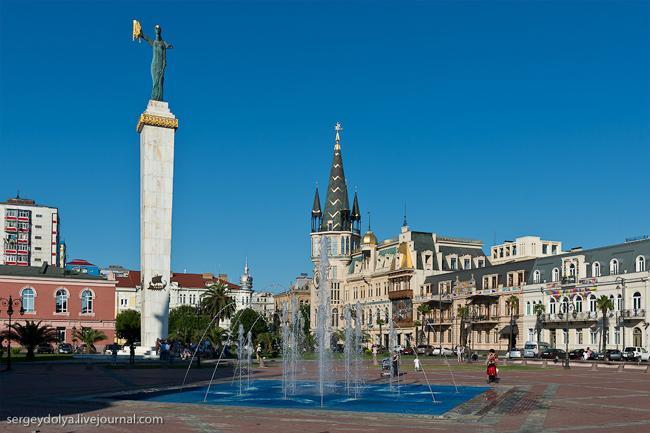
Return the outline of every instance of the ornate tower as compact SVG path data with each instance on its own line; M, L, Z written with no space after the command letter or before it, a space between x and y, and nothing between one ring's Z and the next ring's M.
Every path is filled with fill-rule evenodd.
M330 172L324 212L321 209L318 187L316 190L311 215L311 259L314 266L314 277L318 274L320 259L320 244L325 237L328 241L329 279L331 286L330 298L333 318L341 313L339 305L341 301L340 284L344 279L351 260L351 254L360 247L360 233L359 229L361 217L357 194L355 193L352 210L349 205L349 199L342 158L340 133L343 129L338 122L335 127L335 137L334 152ZM315 325L315 314L316 296L314 287L311 294L311 326Z

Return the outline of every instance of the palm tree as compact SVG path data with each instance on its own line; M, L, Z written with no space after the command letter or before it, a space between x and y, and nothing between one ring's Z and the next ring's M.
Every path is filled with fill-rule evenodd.
M427 303L423 303L418 306L417 310L422 316L421 327L422 325L421 335L425 334L424 333L425 325L427 322L426 316L431 312L431 308L430 307ZM430 326L427 326L427 344L428 342L428 335L430 330Z
M385 321L379 317L379 314L376 320L376 323L379 327L379 345L381 346L383 343L383 334L382 327L385 323Z
M614 309L614 305L613 300L604 295L602 295L597 299L596 304L597 309L601 312L603 316L602 323L602 348L598 351L604 351L606 347L607 312Z
M219 327L212 327L207 333L206 337L211 344L215 349L221 346L227 337L227 330Z
M189 345L197 338L201 336L196 329L192 327L188 326L181 326L172 330L170 334L171 339L179 341L185 345Z
M96 349L94 343L107 339L107 336L101 331L95 330L89 327L83 327L80 329L76 329L73 333L75 338L85 343L87 349L89 353L95 353Z
M533 314L536 315L537 319L536 324L537 338L537 342L541 342L541 335L543 322L542 321L542 316L545 312L545 305L541 303L538 303L533 306Z
M460 323L459 342L461 346L467 346L467 338L465 326L466 326L466 321L469 316L470 311L470 307L466 305L459 305L457 312L460 319Z
M9 340L14 341L27 349L26 359L30 360L34 359L34 351L37 346L43 344L47 344L58 341L56 328L48 326L41 326L41 320L37 324L33 321L27 321L24 325L17 323L12 324L10 329L3 332L2 337Z
M215 322L215 326L219 327L219 321L226 318L230 318L235 313L236 307L232 298L227 293L227 286L222 282L220 281L208 287L206 292L202 295L201 304L202 309L212 318L216 317Z
M509 307L510 311L510 333L509 346L508 350L512 349L514 345L514 341L513 337L514 327L513 323L514 313L515 309L519 310L518 309L519 300L517 296L511 295L506 299L506 303Z

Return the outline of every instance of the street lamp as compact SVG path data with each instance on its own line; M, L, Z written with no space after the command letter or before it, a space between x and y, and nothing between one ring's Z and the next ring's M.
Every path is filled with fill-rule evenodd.
M20 307L19 312L22 317L25 311L23 307L22 298L14 300L11 294L8 299L6 298L0 298L0 306L6 307L7 314L9 319L8 324L8 329L10 333L11 330L12 322L12 318L14 311L14 307ZM7 349L8 349L7 358L7 366L6 371L11 370L11 338L8 332L7 336L8 340L8 344Z
M625 318L624 314L625 304L625 300L626 282L625 278L619 276L614 280L618 284L620 281L621 295L621 305L615 305L616 309L618 312L618 318L617 323L620 329L622 326L622 348L625 349Z
M570 311L576 309L573 303L568 297L564 297L566 302L562 302L564 309L564 313L566 317L566 334L564 335L565 339L565 346L566 350L564 368L566 369L570 369L569 360L569 321Z

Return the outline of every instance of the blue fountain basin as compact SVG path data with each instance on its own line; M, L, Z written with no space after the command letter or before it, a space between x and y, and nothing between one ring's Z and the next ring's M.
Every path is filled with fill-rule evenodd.
M450 386L432 385L430 390L426 384L403 384L391 386L387 383L375 384L364 384L360 389L357 398L347 393L344 384L338 383L328 386L321 405L319 382L307 381L297 382L296 393L285 397L281 380L254 380L248 387L245 381L240 388L239 382L216 383L211 386L206 401L204 402L207 386L181 390L171 390L142 393L117 397L122 400L134 400L171 403L180 403L253 407L269 409L295 409L326 410L424 415L441 415L486 391L487 387Z

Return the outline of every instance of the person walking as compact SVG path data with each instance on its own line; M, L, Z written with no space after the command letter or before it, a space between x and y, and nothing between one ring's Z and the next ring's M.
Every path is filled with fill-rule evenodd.
M486 364L487 366L486 373L488 377L488 383L498 382L499 380L497 376L498 374L498 356L494 349L490 349L487 357Z
M373 345L372 348L373 365L378 365L377 359L377 355L378 351L377 345Z
M419 372L422 370L419 358L416 356L414 359L414 368L415 372Z
M132 365L134 364L135 360L135 346L133 342L130 342L129 349L129 354L130 352L129 359L129 364Z
M462 363L463 361L464 346L457 346L457 361L458 363Z
M399 353L396 349L393 353L392 360L392 376L394 377L398 377L399 375Z

